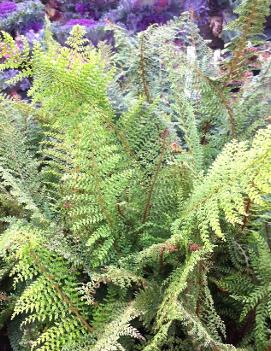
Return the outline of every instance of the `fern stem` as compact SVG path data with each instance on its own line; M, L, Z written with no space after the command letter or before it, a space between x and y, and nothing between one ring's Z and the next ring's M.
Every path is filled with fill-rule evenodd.
M217 93L217 95L227 111L229 119L229 123L231 138L236 139L237 135L236 130L236 123L233 111L231 107L227 101L224 94L223 94L221 90L216 87L214 83L213 86L215 90Z
M68 296L63 291L58 283L56 283L54 277L49 273L47 271L45 267L41 262L39 258L36 253L31 250L30 249L29 253L35 263L42 274L47 278L50 283L52 283L52 286L56 291L59 295L63 301L68 307L71 313L72 312L73 313L89 333L92 333L94 329L90 326L86 319L82 316L80 312L74 305Z
M142 223L145 224L149 216L151 207L151 203L155 187L158 177L159 173L161 169L166 149L167 143L168 130L167 129L163 132L162 139L163 141L160 155L158 161L151 183L151 184L147 197L147 199L143 214Z
M149 90L149 88L146 76L145 58L144 53L144 34L141 35L140 46L140 70L142 82L143 84L144 94L148 103L151 103L151 98Z
M206 81L208 85L210 85L222 104L226 110L228 115L229 122L229 126L231 137L235 140L237 136L236 129L236 123L233 110L229 104L222 90L218 88L214 82L208 77L204 75L200 69L196 66L194 66L196 72L202 79Z
M250 14L246 16L246 21L245 21L242 34L237 41L235 48L234 52L233 50L232 58L228 64L229 69L227 73L230 80L237 80L242 72L242 65L240 70L239 66L240 68L240 63L244 63L244 51L246 47L246 42L248 38L250 33L250 29L254 22L255 18L255 12L253 11L252 10ZM255 3L255 7L257 6Z
M107 114L103 113L104 112L100 109L95 108L95 106L91 106L92 108L96 110L103 119L104 122L106 126L112 132L113 132L116 137L126 152L133 162L136 162L136 157L133 151L130 146L126 136L125 135L116 125L111 119L109 119Z
M111 215L108 211L106 207L106 203L103 196L101 187L100 186L100 182L96 175L98 174L99 176L99 167L98 169L97 164L95 161L95 156L92 155L91 162L92 169L94 170L93 175L92 173L93 177L96 191L96 196L97 202L103 215L106 220L107 224L111 227L113 226L113 219Z
M242 223L243 223L241 227L241 231L243 232L247 226L248 224L249 218L249 214L251 207L252 203L251 199L248 198L245 202L245 212Z

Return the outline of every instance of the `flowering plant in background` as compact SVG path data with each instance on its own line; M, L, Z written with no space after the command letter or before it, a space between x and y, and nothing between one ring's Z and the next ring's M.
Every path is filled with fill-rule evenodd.
M0 2L0 26L1 30L5 30L12 34L20 33L24 34L31 30L37 32L41 30L43 26L44 20L44 7L42 3L38 0L28 0L15 3L11 1L6 1Z
M165 23L170 19L180 14L182 10L182 1L176 0L120 0L117 8L110 11L103 16L106 17L111 21L118 24L126 27L130 31L134 33L140 31L144 30L150 25L156 23L161 24Z
M75 25L80 25L84 27L86 31L86 37L96 46L100 40L105 40L110 43L112 36L109 32L105 30L105 22L101 20L100 21L96 21L92 19L86 18L74 18L69 20L65 24L61 24L54 22L52 26L52 30L56 38L60 43L64 43L69 35L70 32Z
M210 10L209 5L209 1L203 0L187 0L185 1L184 2L184 8L182 8L186 11L192 12L195 19L198 23L200 25L208 23L209 12Z
M91 18L95 20L99 20L103 15L112 9L118 7L119 0L95 0L91 1L85 0L67 0L69 1L63 0L58 0L58 7L62 14L63 13L65 18L71 18L80 17Z
M5 17L12 13L16 11L17 7L16 3L15 3L11 1L5 1L1 3L0 4L0 17Z
M0 29L11 33L15 38L19 49L20 47L20 35L23 34L28 40L31 46L34 41L40 41L43 34L44 18L44 7L40 0L29 0L25 1L21 1L17 2L13 1L4 1L0 2ZM12 87L8 82L8 81L16 75L17 71L13 69L0 73L0 89L13 92L16 91L24 92L30 87L30 83L28 79L26 79Z
M1 30L7 31L14 37L23 34L27 37L30 43L41 39L43 35L44 19L46 13L52 23L52 30L55 37L60 43L64 44L73 26L78 24L85 27L86 31L86 37L96 46L101 39L111 43L113 42L112 33L106 29L106 23L112 22L126 29L132 34L145 30L148 26L155 23L162 24L186 11L190 12L194 20L200 28L205 38L213 40L214 47L223 47L223 42L231 40L233 33L229 31L222 31L224 25L234 17L232 9L236 7L240 2L239 0L90 0L26 0L0 1L0 26ZM1 72L0 81L0 88L6 89L6 85L2 85L4 78Z
M179 16L182 12L187 11L191 12L193 14L195 22L199 25L208 23L209 13L210 9L209 5L210 1L208 0L135 0L120 0L117 8L109 12L107 15L112 21L124 24L130 30L134 32L145 30L149 25L154 23L163 24L174 17Z
M226 51L218 55L207 44L195 23L206 9L201 1L187 3L187 12L163 25L154 25L135 35L129 34L152 20L157 22L162 21L173 1L122 1L124 11L131 6L134 26L127 31L128 17L119 18L118 26L106 19L106 14L118 11L118 7L97 18L82 6L70 17L57 7L47 8L51 20L72 31L64 46L57 43L46 28L44 40L31 51L25 39L5 33L0 34L0 70L11 76L19 72L10 82L15 84L25 77L32 78L26 101L13 101L25 97L13 90L9 91L12 100L0 95L0 200L0 332L6 331L13 351L181 351L266 351L270 349L271 253L270 231L271 215L271 125L270 87L271 83L271 62L266 47L259 53L259 33L263 32L271 0L245 0L235 13L240 16L227 27L237 34ZM85 37L86 29L90 36L103 22L115 39L112 50L102 43L96 49ZM208 17L220 17L212 9L208 2ZM211 29L208 22L202 21L200 25Z
M51 3L63 14L61 20L56 22L57 27L56 32L64 33L71 23L70 20L75 19L80 20L91 33L90 27L94 28L103 26L106 20L110 21L126 28L132 33L135 33L144 30L150 25L156 23L163 24L174 17L178 16L185 11L191 11L194 15L195 21L199 24L208 23L209 0L133 0L111 0L107 1L103 0L85 1L87 0L75 1L66 1L62 0L57 3L55 2ZM84 22L85 18L95 21L95 25L92 23ZM63 26L65 28L59 28ZM90 34L90 39L92 39Z

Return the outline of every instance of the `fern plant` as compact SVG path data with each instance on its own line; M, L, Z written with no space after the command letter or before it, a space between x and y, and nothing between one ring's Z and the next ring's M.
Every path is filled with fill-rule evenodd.
M0 117L0 200L1 224L0 228L1 288L5 293L5 300L1 307L1 324L7 324L13 349L22 351L115 350L202 350L247 350L267 351L270 346L270 276L270 217L271 129L266 118L270 112L265 88L270 82L270 63L264 65L258 78L243 86L235 99L225 85L224 74L187 13L180 18L162 27L151 27L137 37L129 37L120 28L113 28L116 38L114 52L104 44L95 49L84 37L84 29L79 26L74 27L64 47L56 43L47 28L44 44L36 43L31 53L26 42L19 52L13 39L6 33L2 34L0 70L15 68L21 71L14 81L31 76L33 81L28 101L13 101L2 95Z
M259 36L262 34L267 17L270 11L270 5L269 1L261 0L254 2L248 0L246 1L242 1L239 6L235 9L235 13L238 14L238 18L233 21L229 24L228 29L236 32L236 35L230 44L232 52L231 58L227 64L227 73L230 79L238 79L244 71L246 59L249 57L249 48L248 44L258 43L260 39Z

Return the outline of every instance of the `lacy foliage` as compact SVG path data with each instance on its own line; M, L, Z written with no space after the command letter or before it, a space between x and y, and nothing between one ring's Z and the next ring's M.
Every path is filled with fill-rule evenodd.
M20 72L14 81L30 76L33 81L29 94L29 102L10 100L1 96L0 123L0 197L1 228L0 247L1 265L0 275L2 287L0 322L7 325L13 349L21 351L122 350L249 350L266 351L270 346L270 219L271 129L268 125L270 106L264 87L270 85L270 62L265 64L259 76L241 87L234 100L225 82L225 76L189 16L185 16L162 27L151 27L136 37L128 37L122 29L114 28L116 40L114 53L105 44L95 49L84 37L84 29L75 25L65 46L58 45L47 30L44 43L35 45L31 54L26 41L19 54L12 38L3 32L1 46L2 70L13 68Z

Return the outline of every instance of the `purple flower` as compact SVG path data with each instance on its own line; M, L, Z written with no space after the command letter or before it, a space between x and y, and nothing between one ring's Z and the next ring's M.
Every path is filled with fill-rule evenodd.
M80 14L80 15L84 15L86 11L87 12L88 10L88 6L87 6L83 3L76 3L75 8L76 12Z
M10 13L14 12L15 10L16 12L17 7L16 3L15 3L11 1L5 1L0 3L0 17L4 17Z
M23 31L24 33L32 30L35 32L39 32L43 27L43 23L39 21L34 21L36 20L28 22L23 28Z
M169 0L157 0L155 3L156 10L157 9L160 11L168 7L169 5Z
M97 22L92 19L81 18L77 19L70 19L67 23L66 21L66 25L70 26L79 25L87 27L91 27L95 25L96 23Z

